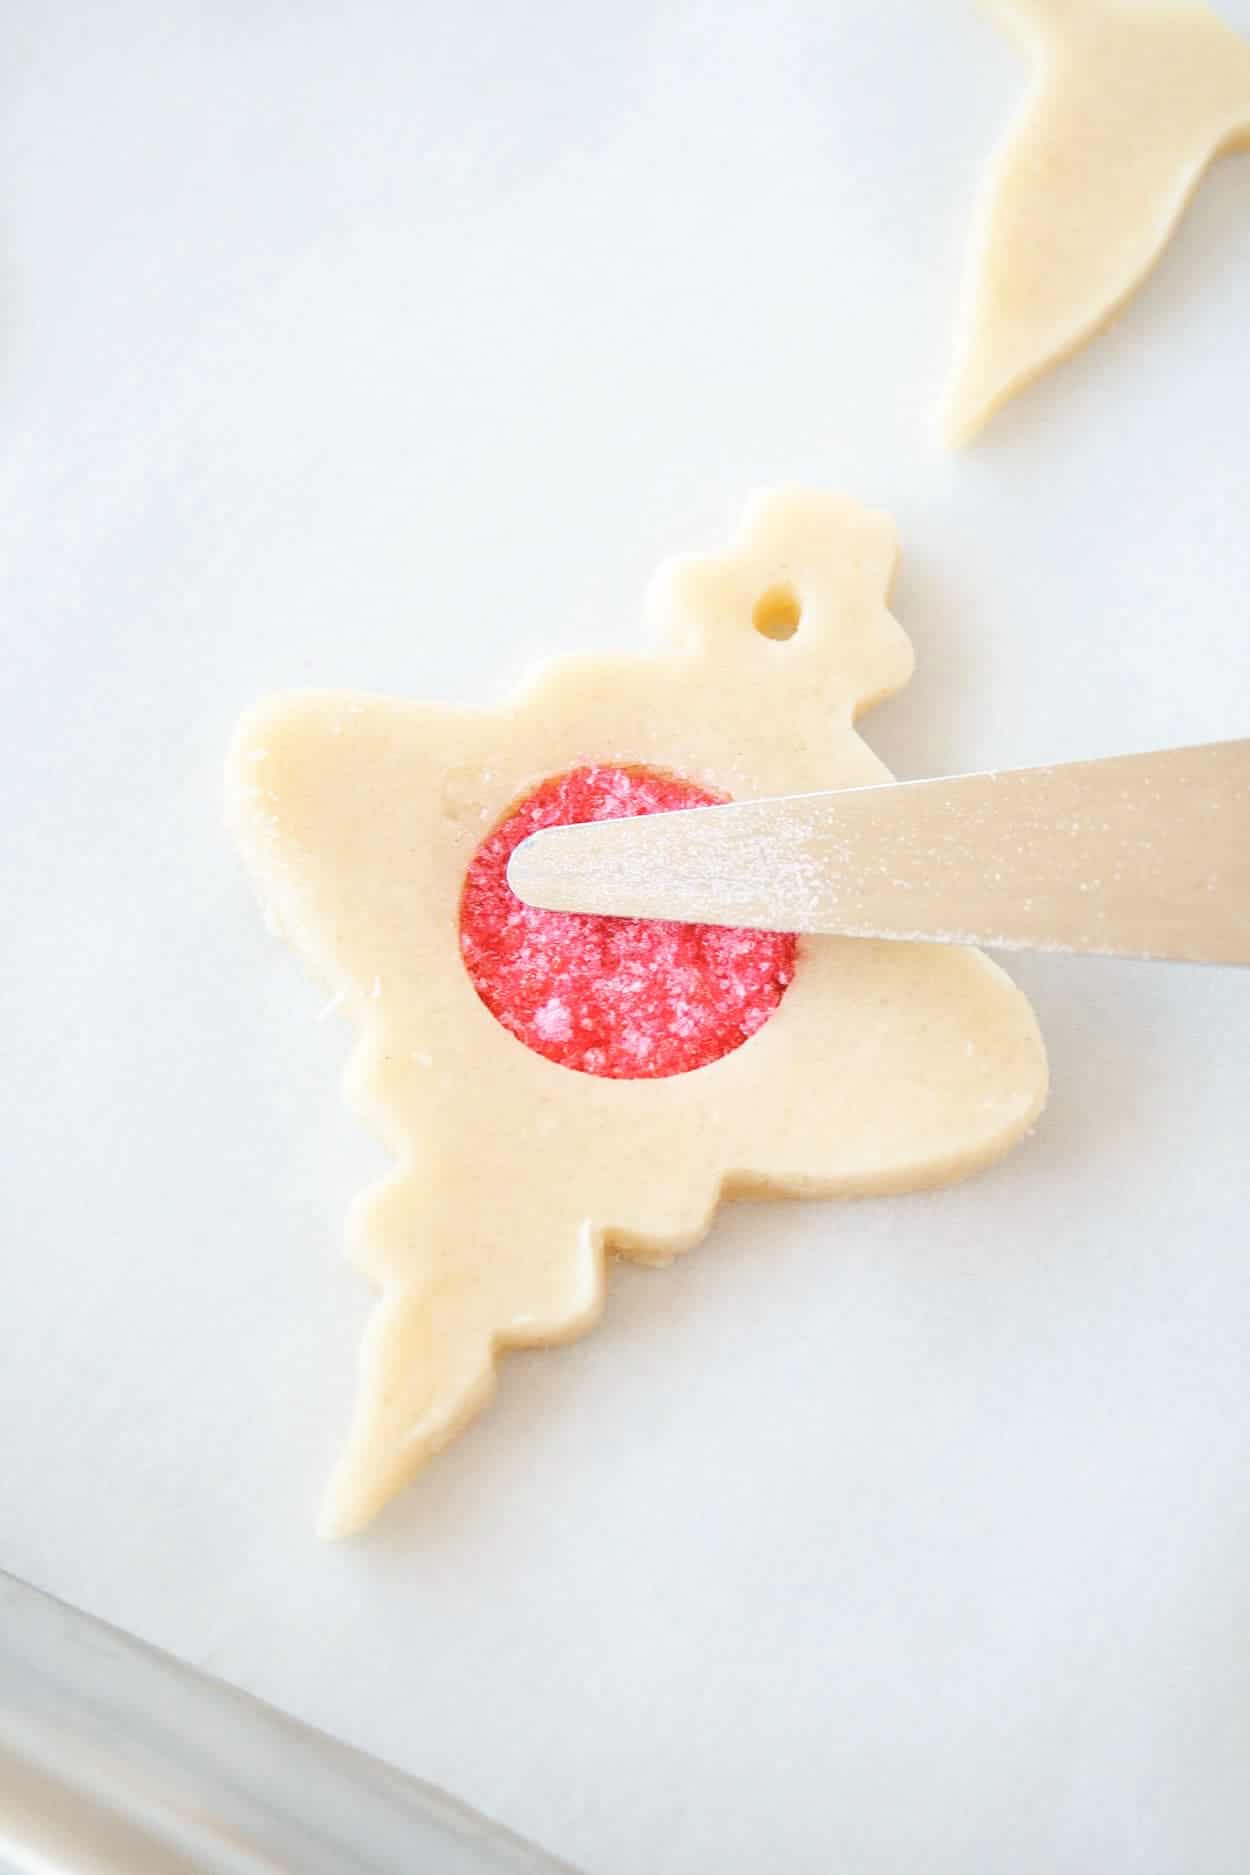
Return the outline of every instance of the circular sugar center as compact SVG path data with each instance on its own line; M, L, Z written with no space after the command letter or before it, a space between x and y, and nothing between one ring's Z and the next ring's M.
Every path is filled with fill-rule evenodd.
M727 798L694 783L646 767L584 766L547 780L519 802L477 850L467 873L460 910L460 942L464 962L478 995L496 1018L528 1047L564 1067L609 1078L662 1078L707 1065L741 1045L769 1019L794 974L797 940L790 934L544 911L522 903L507 884L507 865L514 848L528 835L551 826L709 805Z

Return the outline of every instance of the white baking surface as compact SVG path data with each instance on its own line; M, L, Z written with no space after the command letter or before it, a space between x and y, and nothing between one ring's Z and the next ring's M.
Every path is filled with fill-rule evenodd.
M236 712L275 687L342 684L476 703L555 650L637 643L641 588L663 554L721 544L748 489L789 477L838 486L897 515L907 555L896 607L919 652L915 682L867 731L901 774L1058 759L1250 732L1250 158L1215 167L1157 274L1110 334L1013 406L972 455L948 459L934 441L972 190L1027 70L995 25L962 0L520 6L10 2L0 96L4 1204L0 1355L0 1563L433 1780L600 1875L729 1875L761 1869L924 1875L1240 1875L1250 1863L1250 974L1053 960L1019 963L1052 1049L1053 1103L1033 1141L966 1188L895 1202L734 1207L678 1268L617 1275L601 1330L571 1350L509 1359L497 1404L360 1543L327 1549L311 1533L319 1491L348 1412L366 1289L339 1257L342 1212L383 1158L336 1094L349 1035L290 953L267 937L219 823L220 759Z

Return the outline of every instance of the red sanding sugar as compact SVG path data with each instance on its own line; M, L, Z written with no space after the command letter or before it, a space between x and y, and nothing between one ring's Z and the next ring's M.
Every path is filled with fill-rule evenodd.
M561 1066L612 1078L660 1078L699 1068L734 1050L763 1025L776 1008L795 971L796 940L792 935L731 928L550 912L524 905L507 885L506 868L512 851L526 836L544 827L708 805L727 797L652 769L588 765L548 780L531 793L478 848L467 875L461 906L461 949L467 969L481 999L502 1024L528 1046Z

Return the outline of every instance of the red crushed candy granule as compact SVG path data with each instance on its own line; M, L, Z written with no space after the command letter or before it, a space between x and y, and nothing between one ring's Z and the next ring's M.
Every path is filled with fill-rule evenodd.
M505 871L512 851L525 837L544 827L715 804L726 797L688 781L646 768L595 765L550 778L525 798L478 848L467 874L461 905L460 939L463 958L477 993L496 1018L526 1045L556 1063L579 1071L612 1078L662 1078L707 1065L738 1047L768 1020L794 975L797 940L793 935L733 928L550 912L525 905L510 889Z

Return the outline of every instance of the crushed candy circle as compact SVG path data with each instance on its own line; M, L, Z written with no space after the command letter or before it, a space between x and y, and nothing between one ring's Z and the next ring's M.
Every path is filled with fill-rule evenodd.
M585 1073L619 1079L664 1078L710 1064L740 1046L772 1016L794 974L798 940L787 933L553 912L529 906L516 897L506 880L509 857L524 838L545 827L710 805L729 798L697 784L645 766L587 765L548 779L520 801L478 848L468 869L460 907L460 948L469 976L484 1005L519 1041L555 1063Z

